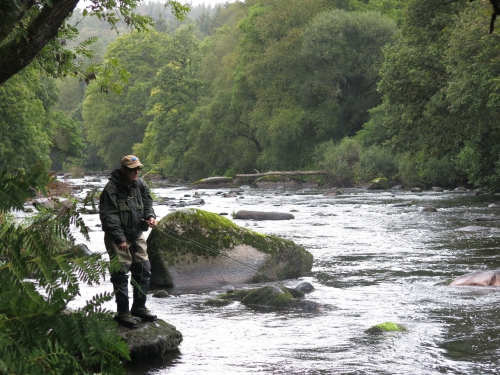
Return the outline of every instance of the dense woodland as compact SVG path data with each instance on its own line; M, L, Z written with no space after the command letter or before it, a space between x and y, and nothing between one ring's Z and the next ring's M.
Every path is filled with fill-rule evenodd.
M98 284L108 269L121 266L114 258L105 263L98 254L81 255L72 232L76 229L89 238L76 201L53 210L43 210L19 223L9 212L23 209L25 201L59 188L47 170L94 171L115 168L124 154L136 153L151 172L159 172L169 178L192 180L201 177L274 170L326 170L326 183L337 186L359 185L379 176L410 187L453 186L461 184L498 191L500 178L500 29L490 33L491 5L483 1L453 0L245 0L218 7L196 7L189 11L177 1L169 0L170 6L152 2L141 5L141 0L89 0L87 9L74 9L79 0L15 0L0 2L0 204L0 374L124 374L123 359L130 359L128 347L113 329L116 324L102 304L115 298L111 292L95 295L81 308L67 314L68 303L80 297L80 282Z
M24 167L39 161L56 170L102 170L115 168L123 154L136 153L150 171L159 172L170 178L190 180L202 177L273 170L327 170L329 183L338 186L360 185L379 176L407 186L454 186L461 184L498 189L500 177L499 82L499 32L489 33L491 6L486 2L457 0L246 0L215 7L193 7L187 18L180 22L160 3L142 4L137 12L152 18L154 25L148 32L131 31L119 21L113 29L95 17L86 17L78 8L68 22L80 31L67 45L86 50L76 58L79 64L101 63L89 79L58 76L41 58L0 86L3 137L0 141L1 164Z

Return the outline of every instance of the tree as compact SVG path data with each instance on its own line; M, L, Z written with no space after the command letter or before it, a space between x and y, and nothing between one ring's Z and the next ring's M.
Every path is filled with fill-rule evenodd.
M75 63L76 53L89 55L86 45L73 51L65 48L66 40L75 38L78 32L74 27L64 22L71 14L80 0L41 0L40 2L32 0L12 0L0 2L0 58L0 85L27 66L36 58L42 67L55 76L64 76L68 74L86 76L81 67ZM118 2L111 0L92 0L82 14L94 16L107 21L114 27L121 21L133 28L140 30L147 29L151 22L151 18L138 15L131 11L138 6L141 0L125 0ZM166 0L178 18L182 18L189 9L178 2L173 0Z
M144 117L146 106L149 99L153 80L161 66L169 59L168 51L172 50L172 37L152 30L147 33L133 32L120 37L114 42L109 45L104 60L110 62L121 60L121 64L117 70L127 70L128 84L123 85L122 93L117 93L112 90L106 94L102 93L100 80L91 83L87 89L83 106L83 117L87 133L88 140L97 147L98 154L102 157L108 168L116 166L121 157L132 152L133 143L141 143L144 136L144 131L147 125L147 117Z
M135 152L152 166L170 174L173 170L172 166L177 165L180 158L187 148L187 135L189 131L186 121L198 103L199 96L204 87L198 76L199 59L197 55L198 41L193 34L191 26L185 26L177 30L170 38L169 43L164 45L164 52L161 60L162 64L152 82L148 107L148 114L151 118L147 126L143 142L139 142L134 148Z
M500 110L500 83L499 79L500 63L498 56L498 46L500 42L500 35L496 32L489 36L488 29L484 26L487 21L486 4L477 1L463 11L451 29L448 43L448 47L445 54L446 68L449 77L445 89L450 115L461 130L461 149L458 157L470 181L477 186L488 187L498 192L500 180L500 130L498 124L498 114Z
M440 158L446 154L458 152L460 146L462 129L450 115L445 90L449 77L444 56L448 47L448 32L456 21L458 15L469 3L454 1L412 0L408 4L406 21L401 30L401 34L395 44L384 49L385 61L381 70L381 80L378 88L383 95L384 125L389 131L393 148L399 152L423 153L422 159L433 157Z
M54 109L58 95L57 89L53 80L49 78L41 76L36 69L29 67L7 82L0 86L0 126L3 134L0 140L0 167L25 167L37 163L43 163L48 169L52 163L49 157L49 151L57 152L61 155L72 156L77 156L83 148L82 139L78 122L69 118L61 112Z

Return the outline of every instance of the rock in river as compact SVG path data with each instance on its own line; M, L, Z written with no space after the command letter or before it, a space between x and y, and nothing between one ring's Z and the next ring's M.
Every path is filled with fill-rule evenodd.
M300 277L311 270L314 257L302 247L291 241L273 236L264 235L237 225L231 220L210 212L191 208L173 212L160 220L157 228L153 229L148 238L148 252L152 267L151 283L158 286L183 288L214 286Z
M272 212L250 211L243 210L236 212L234 219L253 220L288 220L295 219L293 215L289 213L276 212Z
M241 302L244 306L259 308L268 308L284 310L294 310L313 311L321 309L323 306L316 302L303 299L304 293L295 289L274 285L269 285L254 289L246 289L224 294L215 299L210 300L206 302L207 305L218 306L223 306L236 300Z
M495 270L491 271L480 271L464 275L459 277L450 283L450 286L500 286L500 270Z
M177 350L183 338L181 333L174 326L159 319L154 322L140 322L138 329L131 329L118 325L118 333L124 340L127 344L130 350L130 355L132 360L136 360L152 356L161 355L168 351L172 351Z

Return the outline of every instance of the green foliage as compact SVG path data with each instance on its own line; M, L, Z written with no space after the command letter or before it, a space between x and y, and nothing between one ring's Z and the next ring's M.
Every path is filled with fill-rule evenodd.
M440 159L433 157L427 160L423 168L423 173L424 179L427 185L438 186L444 186L446 187L465 183L464 174L458 169L455 161L448 156L445 156Z
M66 374L74 373L91 374L98 372L123 375L124 371L120 357L129 359L128 348L113 329L116 325L108 313L101 307L102 303L112 299L112 294L107 293L95 296L80 309L70 312L66 311L67 304L79 296L79 282L98 283L107 266L98 255L80 257L71 252L64 251L67 244L74 244L69 225L74 225L87 238L87 232L84 224L74 206L57 214L43 213L23 224L17 224L0 216L0 307L0 368L2 373L45 374L49 373ZM33 188L43 191L51 179L40 165L23 172L8 172L0 169L0 213L21 208L27 198L32 196Z
M15 0L9 5L0 5L0 23L2 27L0 31L0 85L28 65L36 58L42 70L54 77L76 76L83 80L89 81L95 77L94 71L100 69L94 66L89 70L85 69L78 57L92 57L92 52L88 47L96 39L87 39L74 48L69 48L68 40L75 40L79 33L76 27L66 22L78 3L78 0L28 2ZM82 13L82 17L90 16L106 22L115 30L121 22L131 29L143 31L152 26L152 21L151 17L134 12L142 0L123 0L118 2L105 0L96 0L88 3ZM184 18L190 8L175 0L167 0L165 5L170 5L173 14L180 19Z
M368 111L370 116L369 120L363 124L363 128L356 133L355 138L359 141L365 146L369 146L373 144L378 145L387 145L390 141L391 135L388 129L384 124L384 118L385 114L384 103Z
M145 109L150 96L152 81L163 63L168 59L168 50L173 49L171 37L153 30L148 33L141 33L135 32L124 35L109 45L104 58L109 64L110 72L115 71L113 75L103 74L103 78L98 74L97 81L90 84L87 90L83 106L83 113L88 140L97 147L98 154L104 161L109 169L116 166L123 155L130 154L134 143L138 143L143 139L146 126ZM103 93L101 89L102 85L101 79L111 79L106 85L110 86L112 81L118 90ZM124 85L124 78L127 77L128 84Z
M188 147L188 136L190 128L187 123L188 119L193 112L199 100L199 96L203 90L203 81L198 78L199 59L197 55L198 41L193 34L191 27L183 27L178 30L163 43L164 52L159 63L168 62L162 65L151 84L151 92L148 103L148 116L151 120L148 124L142 144L137 141L133 151L150 166L166 175L172 175L179 163L180 159Z
M378 177L383 177L389 180L394 180L398 174L398 168L395 157L389 149L376 145L372 145L362 152L359 158L359 166L358 179L364 182L371 180Z
M412 187L423 186L424 181L422 175L419 164L411 154L408 152L401 155L399 159L398 167L399 171L399 175L404 185L411 188Z
M0 144L0 167L25 167L41 161L48 169L52 163L49 157L50 151L56 152L60 155L78 155L83 148L82 137L80 130L79 123L60 112L53 110L58 98L58 92L53 80L39 75L35 68L29 67L22 72L0 86L0 124L3 134Z
M404 11L407 5L407 0L350 0L349 3L351 9L357 11L377 11L388 16L399 24L402 24L404 21Z
M327 171L328 175L329 183L334 186L350 186L354 184L359 166L360 155L362 154L362 147L355 139L345 137L340 143L328 142L321 144L317 149L316 154L318 167Z

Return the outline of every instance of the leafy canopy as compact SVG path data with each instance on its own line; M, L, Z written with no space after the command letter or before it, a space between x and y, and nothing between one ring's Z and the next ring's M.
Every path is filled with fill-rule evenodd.
M84 69L81 63L77 62L77 56L89 57L93 54L88 48L92 40L85 41L71 51L67 46L67 41L75 39L78 34L76 27L66 22L80 0L43 0L39 1L25 0L0 1L0 85L27 66L36 58L42 70L56 77L71 75L87 80L91 79L95 74L92 67ZM142 0L90 0L83 13L83 17L94 16L109 23L114 29L120 21L133 29L146 30L152 25L152 18L132 12ZM165 5L171 5L173 13L181 20L190 8L174 0L167 0Z

